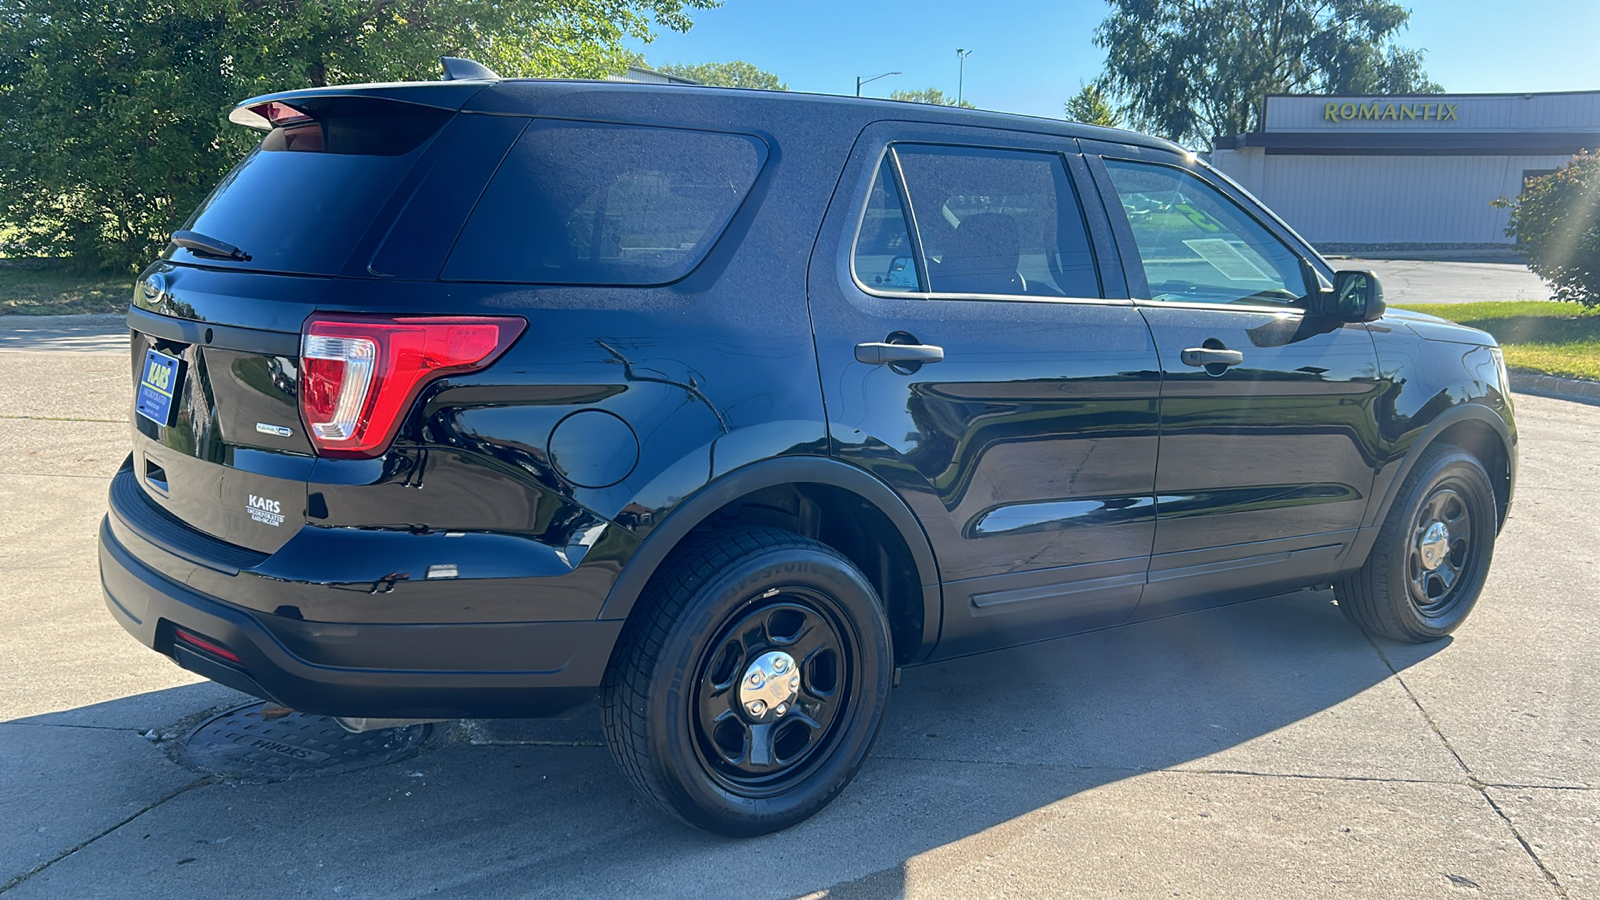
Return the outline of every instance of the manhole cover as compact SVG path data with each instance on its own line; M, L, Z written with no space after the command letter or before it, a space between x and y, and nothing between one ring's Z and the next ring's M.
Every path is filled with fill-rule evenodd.
M428 731L425 725L360 733L348 733L331 718L294 712L271 721L262 717L266 702L256 702L231 709L200 724L182 743L188 758L193 766L232 778L278 780L303 776L336 774L394 762L415 754Z

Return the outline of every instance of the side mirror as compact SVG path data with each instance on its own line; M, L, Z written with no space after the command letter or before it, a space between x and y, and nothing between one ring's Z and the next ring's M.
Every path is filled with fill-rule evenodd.
M1381 283L1374 273L1364 270L1336 271L1333 295L1334 316L1345 322L1371 322L1382 316L1386 309Z
M1332 291L1325 288L1325 283L1308 262L1302 261L1302 271L1307 287L1308 310L1311 314L1344 322L1370 322L1380 317L1386 309L1381 285L1376 275L1367 270L1349 270L1336 272Z

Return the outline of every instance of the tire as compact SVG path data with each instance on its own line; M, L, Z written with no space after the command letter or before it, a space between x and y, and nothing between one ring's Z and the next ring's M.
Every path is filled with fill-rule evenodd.
M1427 448L1405 481L1384 520L1374 546L1362 569L1337 581L1334 589L1341 611L1366 634L1419 644L1443 638L1461 625L1477 601L1489 571L1498 524L1496 501L1490 481L1480 461L1463 449L1443 443Z
M870 583L849 560L825 545L784 530L762 528L692 537L668 559L625 627L602 684L602 719L609 747L621 770L641 792L690 825L731 837L755 836L787 828L820 811L847 785L863 762L881 725L894 670L889 627L881 603Z

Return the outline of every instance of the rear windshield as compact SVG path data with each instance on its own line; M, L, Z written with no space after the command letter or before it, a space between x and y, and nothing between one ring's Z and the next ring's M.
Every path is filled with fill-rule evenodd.
M446 280L533 283L628 285L664 284L682 278L700 262L740 206L755 180L765 156L765 145L749 136L678 129L535 120L518 140L466 223L442 274Z
M252 258L246 262L229 262L187 255L187 251L174 251L174 257L202 263L264 271L325 275L338 274L386 201L420 156L427 141L454 113L380 98L325 98L306 108L315 120L276 128L229 173L183 227L237 247Z

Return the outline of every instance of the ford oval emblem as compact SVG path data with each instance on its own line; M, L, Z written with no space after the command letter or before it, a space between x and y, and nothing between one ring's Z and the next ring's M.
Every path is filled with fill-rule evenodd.
M166 292L166 281L163 275L159 273L154 273L144 280L141 287L143 300L149 305L154 306L158 304Z

